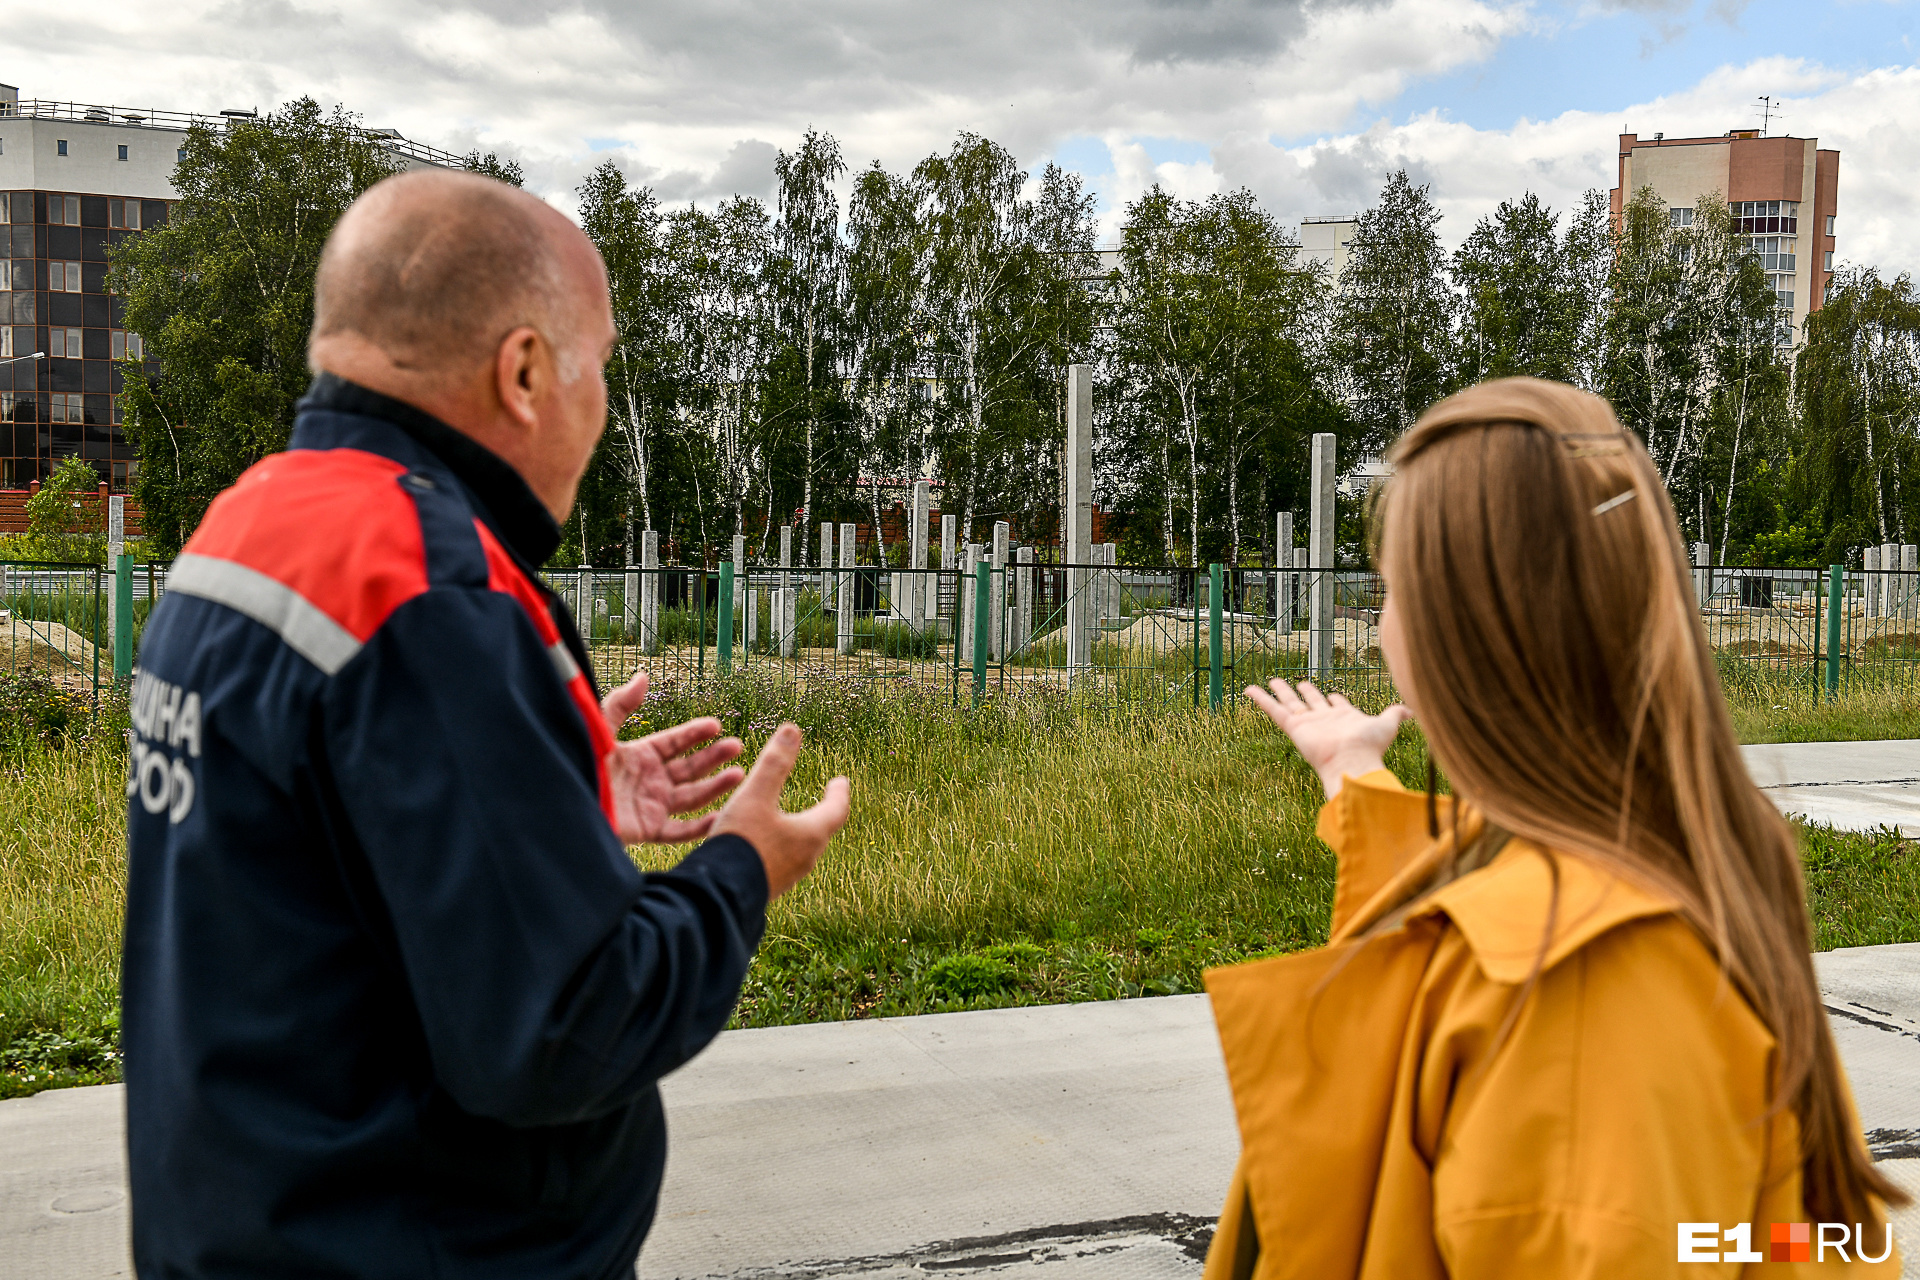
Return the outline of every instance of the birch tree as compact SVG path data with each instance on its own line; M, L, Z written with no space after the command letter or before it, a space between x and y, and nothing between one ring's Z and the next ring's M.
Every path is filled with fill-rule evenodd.
M779 187L777 217L772 230L771 284L778 338L799 354L801 393L797 408L801 478L800 522L804 527L813 514L824 405L834 397L839 373L836 348L844 320L846 285L846 252L840 233L840 206L832 185L847 170L838 142L830 135L808 130L795 153L778 152L774 168ZM812 543L802 538L801 561L806 564Z
M1837 558L1850 541L1905 542L1913 539L1918 502L1906 480L1920 462L1920 300L1909 275L1886 281L1872 268L1854 268L1835 275L1823 308L1807 319L1805 346L1799 354L1795 389L1800 418L1817 481L1816 497L1831 533L1827 555Z
M1377 205L1362 215L1350 245L1350 255L1340 280L1334 308L1333 352L1348 407L1360 437L1353 443L1360 452L1377 451L1410 427L1419 414L1450 389L1456 303L1446 277L1446 262L1437 233L1440 216L1424 186L1414 187L1403 170L1391 176Z
M606 368L611 454L631 496L627 503L627 563L633 563L633 528L654 530L653 487L657 439L672 426L683 371L682 315L685 299L680 277L667 264L661 213L650 189L630 186L616 164L609 160L594 169L578 189L581 225L599 250L606 266L615 328L615 342Z

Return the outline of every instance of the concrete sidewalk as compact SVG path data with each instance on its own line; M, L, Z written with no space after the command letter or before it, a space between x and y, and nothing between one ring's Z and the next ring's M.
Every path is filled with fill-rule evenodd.
M872 1280L1037 1272L1058 1280L1196 1278L1237 1150L1233 1118L1205 996L1162 998L730 1032L665 1085L672 1149L658 1221L638 1267L645 1280L861 1277ZM0 1105L0 1274L46 1280L87 1280L128 1275L120 1086L65 1090ZM1827 953L1816 961L1871 1145L1896 1180L1920 1193L1920 944ZM1897 1222L1905 1256L1920 1262L1920 1214L1908 1210Z
M1920 740L1825 743L1785 743L1742 747L1750 775L1784 813L1848 830L1863 831L1892 826L1905 835L1920 835Z

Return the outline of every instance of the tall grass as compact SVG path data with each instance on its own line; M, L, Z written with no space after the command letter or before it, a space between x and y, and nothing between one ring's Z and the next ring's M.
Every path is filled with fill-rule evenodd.
M825 674L797 686L745 673L695 686L662 680L629 734L713 712L754 751L783 718L798 721L809 737L788 800L808 803L836 772L853 779L853 817L813 877L776 905L734 1022L746 1025L1195 990L1204 967L1324 941L1335 862L1312 834L1320 796L1314 775L1262 717L1242 706L1214 715L1161 702L1081 705L1048 688L956 708L942 692ZM96 724L70 699L64 728L0 739L0 1096L115 1076L118 956L124 881L123 755L110 713ZM1920 859L1891 831L1862 836L1811 829L1806 841L1818 946L1920 940ZM1857 706L1737 709L1747 724L1789 737L1854 737L1877 727L1908 728L1920 709L1890 697ZM1424 743L1409 725L1388 760L1410 786L1424 778ZM670 867L681 850L640 850L643 867Z

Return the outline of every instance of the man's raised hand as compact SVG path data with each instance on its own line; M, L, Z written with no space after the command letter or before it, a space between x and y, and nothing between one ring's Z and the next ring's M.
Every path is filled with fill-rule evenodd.
M675 816L696 811L738 787L746 775L738 766L713 774L713 770L736 759L744 749L739 739L730 737L714 741L723 727L716 717L702 717L633 741L617 741L607 760L614 805L616 834L627 844L692 842L708 835L717 814L684 821ZM626 684L608 694L601 705L609 727L615 734L645 699L649 678L640 672Z
M712 834L737 833L751 843L764 862L771 901L779 897L811 871L831 837L846 824L850 806L850 786L846 777L835 777L827 784L821 800L810 808L790 814L781 809L781 794L794 766L802 740L801 731L792 723L783 723L763 747L745 782L720 811Z
M1412 716L1402 704L1393 704L1377 715L1366 715L1338 693L1324 695L1310 682L1301 682L1297 690L1279 677L1270 682L1271 693L1251 685L1245 691L1250 700L1260 707L1293 742L1320 778L1329 799L1340 791L1342 775L1357 777L1384 767L1383 756L1402 723Z

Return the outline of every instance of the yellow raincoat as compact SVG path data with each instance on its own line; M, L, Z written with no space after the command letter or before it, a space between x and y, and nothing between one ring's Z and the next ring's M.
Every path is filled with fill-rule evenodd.
M1347 781L1321 812L1318 832L1340 858L1329 947L1209 972L1207 980L1238 1116L1243 1149L1207 1263L1205 1280L1485 1278L1708 1276L1899 1276L1899 1254L1869 1225L1863 1245L1879 1264L1843 1263L1830 1247L1824 1263L1681 1262L1680 1224L1695 1224L1694 1254L1770 1254L1773 1223L1803 1222L1796 1122L1790 1113L1768 1114L1773 1037L1721 975L1712 950L1666 901L1582 860L1514 840L1489 864L1442 887L1397 927L1362 944L1351 939L1389 903L1431 876L1452 840L1429 841L1427 800L1382 771ZM1497 1050L1494 1043L1546 940L1538 980ZM1559 903L1546 938L1555 870ZM1478 825L1462 811L1463 842ZM1453 818L1442 800L1443 834Z

